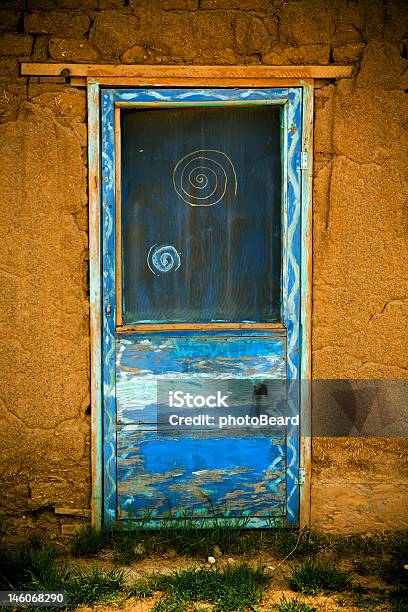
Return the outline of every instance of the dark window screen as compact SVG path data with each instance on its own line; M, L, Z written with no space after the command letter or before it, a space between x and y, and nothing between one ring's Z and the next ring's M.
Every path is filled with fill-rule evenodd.
M281 317L280 299L281 269L281 191L280 108L275 106L189 107L179 109L128 109L121 112L122 152L122 303L124 324L143 322L278 322Z

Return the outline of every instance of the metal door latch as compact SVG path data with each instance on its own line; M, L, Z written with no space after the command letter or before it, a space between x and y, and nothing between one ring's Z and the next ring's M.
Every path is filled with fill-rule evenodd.
M301 164L299 168L297 169L303 170L307 170L309 166L308 152L306 151L302 151L301 154Z
M298 475L297 484L301 485L305 484L306 478L306 472L304 467L300 467L299 469L298 467Z

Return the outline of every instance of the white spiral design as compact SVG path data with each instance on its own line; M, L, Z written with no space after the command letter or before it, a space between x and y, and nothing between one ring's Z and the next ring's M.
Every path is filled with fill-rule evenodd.
M213 149L207 150L196 150L179 160L175 166L173 172L173 182L175 190L182 200L192 206L212 206L221 201L229 187L229 182L231 179L235 196L237 193L237 179L235 169L233 163L227 154L221 151ZM205 194L199 195L201 190L208 190Z
M152 273L156 275L158 273L162 274L177 270L181 264L180 256L175 247L168 245L160 245L154 244L149 250L147 258L147 264Z

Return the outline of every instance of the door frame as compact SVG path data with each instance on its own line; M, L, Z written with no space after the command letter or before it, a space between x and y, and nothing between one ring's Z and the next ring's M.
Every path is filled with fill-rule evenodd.
M101 134L101 96L104 91L126 90L126 79L119 83L114 78L110 89L105 78L103 85L96 79L88 79L88 147L89 181L90 304L91 359L91 383L92 489L91 510L92 524L98 528L102 526L104 511L104 474L103 409L102 340L103 308L109 308L109 300L102 305L102 244L103 218L101 206L103 189L108 186L108 181L101 181L116 170L105 165L107 160L102 149ZM310 379L311 375L311 273L312 251L311 210L313 102L313 82L302 79L284 80L270 79L267 84L264 78L258 89L284 89L295 88L301 91L301 155L292 169L298 171L301 207L299 213L301 254L299 275L301 308L299 325L300 359L298 366L301 380ZM299 526L310 525L310 461L311 453L310 420L311 405L309 385L301 385L301 423L299 457L299 483L300 493ZM177 79L166 78L163 83L145 85L149 90L178 85ZM185 81L179 88L194 90L200 84L192 82L193 87L186 87ZM110 385L105 383L105 394L112 393L112 380ZM256 83L243 83L244 87L253 89ZM113 458L106 456L105 465ZM206 81L205 90L211 88ZM218 78L217 87L221 87Z

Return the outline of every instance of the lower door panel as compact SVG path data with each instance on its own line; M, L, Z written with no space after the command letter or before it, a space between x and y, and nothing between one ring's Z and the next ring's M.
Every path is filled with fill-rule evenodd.
M120 428L118 432L118 504L119 518L140 518L149 514L154 518L189 516L245 516L284 517L286 506L286 440L284 434L278 433L271 438L225 431L223 435L208 433L195 434L194 437L173 431L165 434L148 431L132 430L129 426Z
M122 520L148 518L154 520L184 516L199 517L250 517L252 522L274 520L287 524L288 500L294 496L296 483L294 466L297 460L297 441L288 427L271 428L243 427L217 429L206 427L190 429L173 427L161 420L159 415L158 386L165 381L175 389L178 385L193 384L198 391L205 393L209 385L227 384L233 389L240 385L263 385L266 389L274 381L284 381L286 377L286 334L262 335L197 335L185 337L181 335L141 337L136 335L123 338L117 343L116 362L117 448L117 517ZM259 404L237 393L235 402L229 411L234 415L259 414ZM283 384L281 394L286 392ZM229 412L223 408L221 414Z

